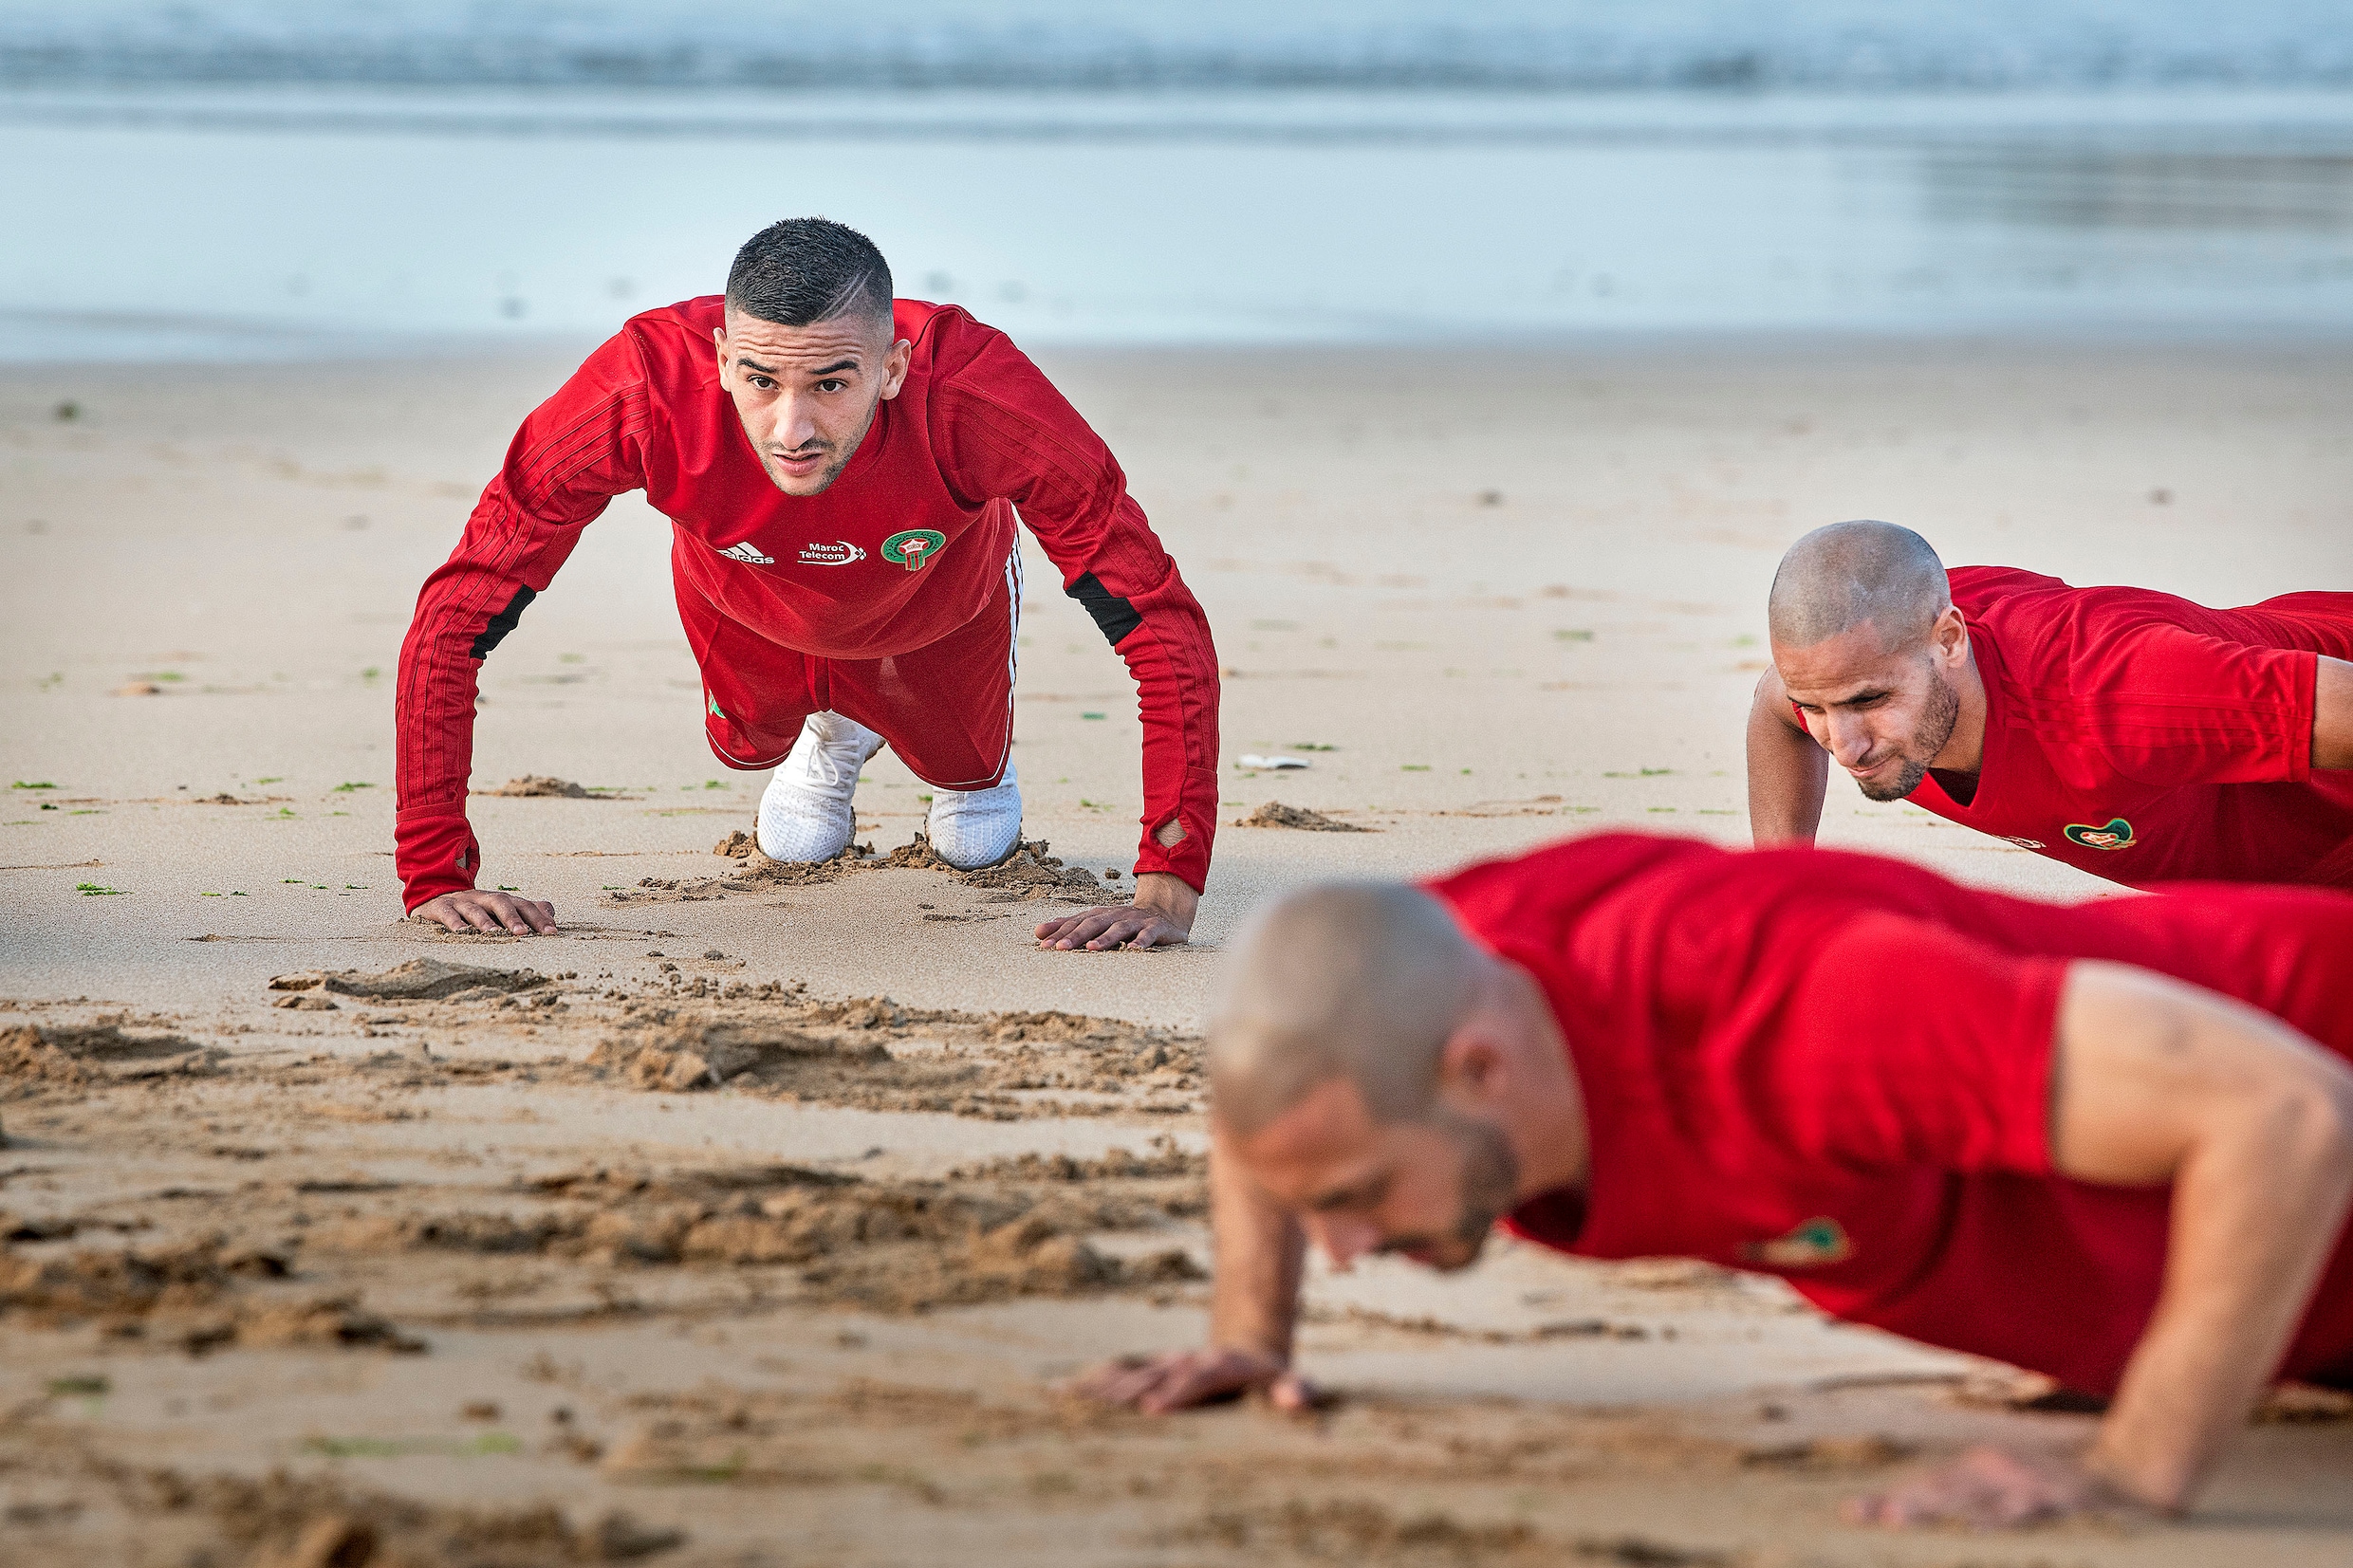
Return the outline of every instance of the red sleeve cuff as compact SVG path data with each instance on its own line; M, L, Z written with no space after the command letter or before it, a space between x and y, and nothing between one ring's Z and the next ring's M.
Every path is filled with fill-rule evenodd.
M2008 1112L1997 1121L1986 1164L1992 1169L2037 1175L2052 1172L2049 1120L2058 1013L2069 960L2038 955L2016 960L2013 987L1992 1026L2014 1031L2012 1037L2030 1045L2013 1054L1994 1054L1988 1072L1995 1086L1992 1100Z
M2297 652L2288 655L2299 667L2290 678L2295 706L2288 725L2287 783L2303 784L2310 781L2313 739L2317 707L2318 653Z
M1185 799L1172 818L1145 819L1134 869L1135 874L1162 873L1176 876L1197 894L1205 893L1215 831L1215 775L1189 775L1182 791ZM1173 820L1182 823L1186 836L1173 845L1161 845L1155 836L1164 822Z
M1214 829L1186 821L1187 837L1171 847L1157 843L1149 827L1140 840L1133 874L1161 873L1176 876L1197 894L1205 893Z
M445 807L399 815L396 827L396 868L404 889L404 910L411 912L442 894L474 888L480 864L480 848L463 813Z

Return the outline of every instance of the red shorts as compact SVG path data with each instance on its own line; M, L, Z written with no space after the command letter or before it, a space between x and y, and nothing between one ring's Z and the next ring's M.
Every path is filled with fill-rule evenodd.
M919 779L940 790L973 791L1000 783L1010 757L1021 582L1018 551L1010 556L999 584L980 613L936 641L906 653L867 660L828 659L782 645L728 618L681 579L676 584L682 622L700 667L705 694L707 739L720 761L736 769L772 768L788 753L812 712L835 711L879 733Z

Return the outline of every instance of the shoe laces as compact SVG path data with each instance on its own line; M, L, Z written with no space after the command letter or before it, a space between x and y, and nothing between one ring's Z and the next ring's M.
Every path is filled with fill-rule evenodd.
M840 790L856 783L866 757L862 737L853 735L830 739L821 738L812 749L806 771L809 777L831 790Z

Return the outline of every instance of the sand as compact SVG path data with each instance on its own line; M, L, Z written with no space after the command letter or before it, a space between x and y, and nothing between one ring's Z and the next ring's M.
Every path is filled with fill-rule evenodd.
M1165 1423L1074 1406L1053 1385L1097 1357L1196 1342L1207 1295L1198 1036L1227 935L1258 899L1316 875L1417 873L1601 826L1744 837L1739 727L1761 659L1761 597L1779 548L1815 522L1868 514L1919 526L1948 556L2165 587L2220 604L2353 581L2353 353L2326 346L1855 342L1047 357L1113 443L1217 627L1228 751L1301 755L1307 770L1226 770L1218 860L1192 947L1101 956L1038 952L1036 919L1121 894L1138 812L1132 692L1083 612L1031 572L1016 729L1032 848L1004 876L954 875L918 845L926 791L885 753L859 795L862 857L825 869L777 867L744 843L760 781L715 766L663 575L664 526L633 499L618 502L487 668L475 779L487 880L555 900L557 938L459 937L400 922L390 869L390 678L414 593L563 353L478 360L0 373L0 1524L17 1559L139 1563L1541 1563L1828 1564L2339 1562L2353 1542L2353 1421L2310 1400L2249 1430L2195 1525L2070 1526L2018 1539L1864 1536L1836 1523L1837 1500L1975 1440L2073 1443L2094 1418L2000 1369L1825 1323L1772 1284L1680 1263L1590 1266L1508 1245L1459 1280L1387 1261L1309 1282L1304 1360L1339 1402L1300 1420L1247 1404ZM2061 896L2113 894L2063 867L1838 786L1825 837L1917 858L1971 881Z

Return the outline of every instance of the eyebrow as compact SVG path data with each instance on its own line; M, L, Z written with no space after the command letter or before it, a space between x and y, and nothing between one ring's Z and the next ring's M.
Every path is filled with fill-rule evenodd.
M843 359L807 373L813 377L825 377L845 370L854 371L862 367L860 360L854 357ZM783 372L739 354L736 358L737 364L743 369L775 378L781 378Z
M1322 1212L1377 1201L1385 1190L1390 1179L1389 1172L1379 1172L1342 1188L1311 1197L1305 1206L1309 1211Z
M1800 707L1840 708L1852 706L1891 695L1891 689L1880 688L1867 688L1836 700L1810 702L1795 697L1790 698Z

